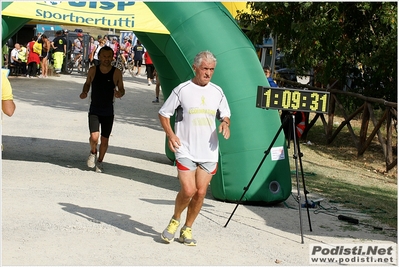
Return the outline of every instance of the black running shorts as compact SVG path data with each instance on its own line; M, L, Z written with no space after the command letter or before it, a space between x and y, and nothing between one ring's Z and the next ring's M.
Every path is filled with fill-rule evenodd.
M104 138L109 138L110 135L112 130L114 118L114 116L100 116L92 114L89 114L89 127L90 133L97 132L99 132L100 126L101 123L101 136L106 137Z

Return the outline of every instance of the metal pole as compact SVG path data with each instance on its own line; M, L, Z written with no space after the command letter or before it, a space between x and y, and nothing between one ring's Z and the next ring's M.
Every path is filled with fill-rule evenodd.
M294 151L295 169L297 188L297 197L299 208L300 231L301 235L301 241L302 245L304 243L303 236L302 215L301 212L301 202L300 189L298 171L298 154L297 143L295 119L295 114L292 114L292 126L291 126L293 131Z

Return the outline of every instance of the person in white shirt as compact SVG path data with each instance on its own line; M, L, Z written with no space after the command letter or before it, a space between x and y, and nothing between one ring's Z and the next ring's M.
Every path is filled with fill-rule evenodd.
M99 57L98 56L100 49L104 47L105 45L105 41L104 39L100 39L99 41L99 45L96 48L93 53L94 53L93 58L93 64L96 66L100 65Z
M21 49L21 47L19 43L14 44L14 48L11 52L10 57L11 64L15 65L21 72L24 76L26 76L27 70L26 66L27 66L26 62L23 62L19 57L19 53Z
M167 227L160 236L163 240L169 243L173 241L175 233L180 224L180 218L183 211L187 208L186 222L180 231L179 241L190 246L194 246L198 243L192 236L191 228L202 207L209 183L217 170L218 158L218 131L227 140L230 136L230 120L231 112L225 95L220 87L210 82L216 66L216 58L210 51L204 51L197 54L194 60L193 68L195 72L195 77L177 86L172 92L159 111L159 119L168 139L168 145L171 151L175 153L178 176L181 188L176 197L174 213ZM174 115L176 110L176 114L174 132L170 124L170 117ZM217 132L215 119L221 120Z
M14 46L14 48L11 52L11 56L10 57L11 63L17 63L18 65L18 56L20 48L19 42L18 44L17 42Z
M82 61L83 45L83 34L78 32L77 37L74 41L73 49L73 53L75 62L75 67L78 67L81 61Z

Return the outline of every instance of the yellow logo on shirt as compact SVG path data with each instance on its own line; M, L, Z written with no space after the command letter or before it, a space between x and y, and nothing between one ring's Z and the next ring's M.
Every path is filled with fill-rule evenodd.
M205 102L205 98L203 95L201 98L201 105L206 105Z

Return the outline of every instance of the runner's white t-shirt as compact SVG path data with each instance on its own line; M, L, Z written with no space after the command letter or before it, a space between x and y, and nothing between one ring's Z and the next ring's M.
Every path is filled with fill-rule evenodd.
M210 82L205 86L200 86L195 84L190 80L177 86L172 92L159 111L160 115L169 118L175 114L175 110L178 108L175 123L175 133L179 138L181 142L181 146L177 150L175 154L176 159L183 158L188 158L196 162L218 162L218 132L215 121L218 109L220 113L220 118L230 117L231 115L226 97L220 87Z

